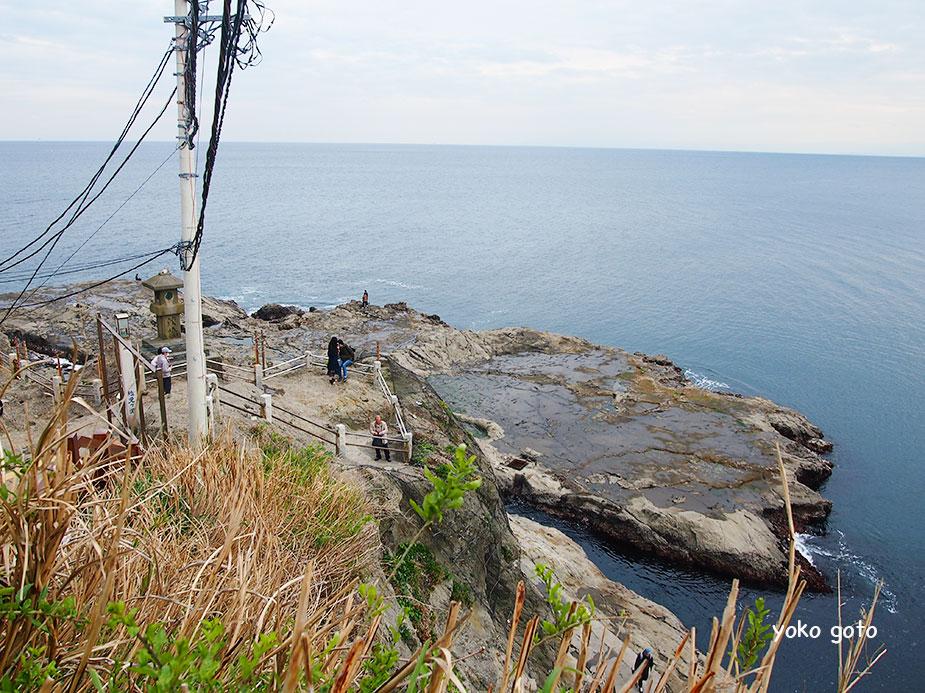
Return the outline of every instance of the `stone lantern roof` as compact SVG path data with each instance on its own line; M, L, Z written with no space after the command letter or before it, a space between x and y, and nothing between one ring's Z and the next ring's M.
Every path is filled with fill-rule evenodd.
M142 282L142 286L150 289L156 292L180 288L183 287L183 281L172 275L169 269L165 268L157 274Z

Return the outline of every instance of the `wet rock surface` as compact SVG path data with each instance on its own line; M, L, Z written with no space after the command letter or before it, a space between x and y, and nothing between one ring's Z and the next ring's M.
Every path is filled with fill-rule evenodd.
M783 409L766 400L711 392L691 385L668 358L631 355L617 350L592 347L582 353L502 355L429 378L449 403L466 414L495 422L504 432L501 438L479 441L495 459L499 478L506 493L558 515L581 521L609 539L682 563L764 583L783 583L786 572L786 552L778 524L770 516L783 511L777 445L788 473L795 519L800 527L823 520L832 506L813 489L831 473L831 464L816 453L821 432L796 411ZM529 464L512 466L512 461L526 458Z

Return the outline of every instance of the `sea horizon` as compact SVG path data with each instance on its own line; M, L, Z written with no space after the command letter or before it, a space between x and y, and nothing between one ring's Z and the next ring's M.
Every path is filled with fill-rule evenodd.
M925 159L925 154L802 151L778 150L703 148L678 148L658 146L642 147L599 145L557 144L507 144L461 143L368 142L364 141L346 142L326 142L279 140L228 140L222 139L220 144L253 145L301 145L343 147L363 146L454 148L567 149L586 150L599 150L637 152L662 152L728 154L748 154L794 156L845 157L912 159ZM0 144L94 144L111 145L111 142L104 140L68 140L46 139L36 140L18 139L10 140L0 139ZM147 138L143 141L151 144L172 145L173 141ZM201 140L198 146L206 146L209 140ZM126 139L126 144L135 144L137 140Z

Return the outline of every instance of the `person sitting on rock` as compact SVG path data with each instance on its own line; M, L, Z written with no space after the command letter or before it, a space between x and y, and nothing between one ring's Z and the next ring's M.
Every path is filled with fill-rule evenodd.
M638 654L632 671L635 672L642 666L642 671L637 684L638 691L643 691L645 682L649 676L649 672L654 663L652 653L650 649L646 648Z
M386 461L390 461L390 453L387 442L383 439L388 435L388 428L386 423L382 420L380 415L376 415L374 420L370 426L370 431L373 437L372 442L373 446L376 450L376 460L381 460L381 452L384 452Z
M337 343L339 355L339 364L340 378L341 382L346 382L347 378L347 366L352 363L355 358L355 353L353 349L340 340L338 340Z

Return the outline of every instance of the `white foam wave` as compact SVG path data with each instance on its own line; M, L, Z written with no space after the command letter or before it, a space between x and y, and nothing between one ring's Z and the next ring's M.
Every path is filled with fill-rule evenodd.
M729 389L730 385L724 382L712 379L705 375L696 372L690 369L686 369L684 372L685 377L695 385L698 387L715 391L718 390L725 390Z
M880 573L877 568L850 550L847 543L843 532L836 530L838 538L837 545L834 549L825 547L815 543L822 539L813 535L797 534L795 538L795 544L798 551L809 561L811 565L816 566L816 559L822 557L832 560L844 571L845 567L850 567L864 580L874 586L880 581ZM885 583L881 590L879 603L883 605L890 613L896 613L898 605L898 600L895 594L889 590Z
M815 567L816 564L814 560L814 552L808 541L811 535L808 535L796 533L794 539L795 547L798 552L805 557L810 564Z
M411 290L415 290L426 289L424 285L408 284L399 281L380 279L376 279L375 282L377 283L384 284L390 286L394 286Z

